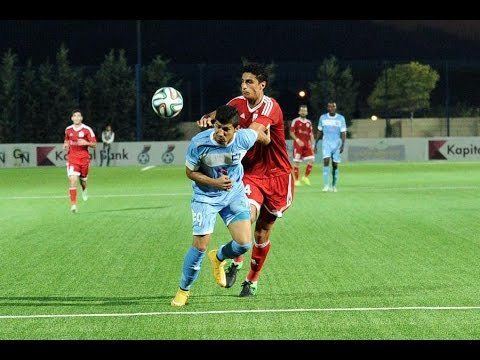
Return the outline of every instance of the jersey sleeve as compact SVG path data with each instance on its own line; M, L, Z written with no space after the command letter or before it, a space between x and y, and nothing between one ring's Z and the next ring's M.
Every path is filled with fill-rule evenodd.
M283 128L283 115L281 109L277 103L272 104L267 104L260 114L257 118L252 121L258 123L259 123L267 127L270 125L273 126L278 126L281 122Z
M254 145L257 140L258 136L258 134L255 130L246 128L248 129L241 129L237 132L239 139L239 143L240 147L244 150L248 150L249 149Z
M198 152L198 148L195 142L193 141L192 141L189 146L186 153L186 164L185 162L186 167L190 169L191 171L195 171L199 169L200 167L200 162Z
M347 131L345 118L342 115L341 122L341 132L345 132Z
M64 141L67 141L68 139L68 133L66 128L65 131Z
M227 105L231 106L236 107L236 104L237 106L239 101L240 101L239 97L235 97L237 98L234 98L229 101L228 101L226 105Z
M87 140L87 141L92 142L96 142L96 138L94 133L92 129L91 128L87 128L86 136Z

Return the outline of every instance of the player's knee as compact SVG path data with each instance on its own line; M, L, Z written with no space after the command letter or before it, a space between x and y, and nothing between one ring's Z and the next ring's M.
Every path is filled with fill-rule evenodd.
M250 207L250 220L251 224L255 223L257 220L258 216L258 212L256 206L252 204Z
M259 219L256 224L255 230L254 232L255 242L259 244L261 244L267 242L269 237L270 232L274 224L274 222L268 221L264 221L264 219Z
M208 246L204 244L194 244L193 246L198 250L202 252L205 252L207 250Z
M206 251L208 247L209 239L209 235L204 235L198 236L200 235L196 235L194 236L193 247L202 252Z
M258 244L262 244L268 242L269 238L270 230L260 229L259 230L255 230L254 235L255 243Z

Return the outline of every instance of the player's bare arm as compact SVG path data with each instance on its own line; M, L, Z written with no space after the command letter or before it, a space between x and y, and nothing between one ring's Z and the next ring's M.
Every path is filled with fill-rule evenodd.
M257 132L258 136L257 141L263 145L267 145L269 144L271 140L270 135L270 126L269 124L266 128L263 124L253 122L249 127L251 129Z
M315 145L314 150L315 148L315 152L317 152L318 142L319 140L323 139L323 131L321 130L319 130L316 137Z
M201 119L197 121L197 125L202 128L206 128L214 126L213 125L214 120L216 113L216 111L213 111L209 113L204 115Z
M221 190L229 190L233 185L231 180L228 176L224 175L216 179L214 179L198 171L193 171L186 167L186 176L193 181L200 185L214 187Z
M346 132L341 132L341 136L342 144L340 148L340 153L343 153L345 143L346 139Z

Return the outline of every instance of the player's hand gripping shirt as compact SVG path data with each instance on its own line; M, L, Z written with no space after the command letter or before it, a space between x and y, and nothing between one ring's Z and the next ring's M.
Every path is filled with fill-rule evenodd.
M283 113L278 103L272 98L264 96L261 102L253 108L250 107L246 98L241 95L229 101L228 105L235 107L239 113L240 119L239 124L241 128L248 128L253 122L257 122L267 127L270 125L270 134L271 142L267 146L257 143L247 153L243 161L245 173L252 177L266 178L291 173L291 166L287 150L284 130Z
M214 129L210 129L202 132L193 137L186 153L186 166L193 171L198 171L214 179L226 175L232 180L233 186L230 191L244 190L242 179L244 174L242 160L247 152L255 143L258 136L257 132L251 129L240 129L234 135L230 143L226 145L221 145L214 140ZM193 182L194 198L198 201L202 200L205 202L217 202L221 200L217 198L228 195L228 191L223 190L208 186L204 186Z

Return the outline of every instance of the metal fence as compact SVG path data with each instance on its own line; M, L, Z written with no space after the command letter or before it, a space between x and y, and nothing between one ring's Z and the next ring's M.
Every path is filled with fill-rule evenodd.
M184 107L180 115L173 120L166 121L154 116L148 101L152 94L144 93L140 117L135 110L135 91L115 94L114 101L127 104L129 108L122 109L127 120L116 124L115 114L108 115L112 102L99 103L94 106L98 108L102 107L104 118L86 118L85 122L89 123L98 133L108 121L114 124L118 141L149 140L183 139L183 135L181 131L167 133L167 129L180 128L179 123L194 121L202 115L239 94L240 64L180 64L171 62L168 66L169 71L173 73L176 81L181 80L178 90L182 92L184 99ZM458 118L478 119L480 115L480 90L478 86L480 78L480 62L470 61L428 61L417 59L420 63L429 65L439 73L440 79L431 95L430 108L416 112L413 121L418 124L425 118L442 118L442 128L446 136L451 136L451 119ZM34 124L28 114L28 107L33 104L25 101L24 94L30 90L24 87L23 77L26 66L17 66L13 94L0 96L0 105L3 113L0 119L0 142L44 142L50 138L44 138L43 132L36 132L30 129L47 125L50 131L55 128L55 137L61 137L65 126L70 122L67 114L62 114L52 122L38 121L46 114L41 114ZM275 63L275 79L272 85L276 97L283 109L286 121L297 116L298 105L305 102L311 106L310 98L300 99L297 92L302 89L309 90L309 84L316 80L317 70L324 58L316 62ZM338 62L340 69L351 68L354 81L359 84L355 109L351 120L370 118L372 111L368 106L367 99L374 87L376 81L386 67L391 67L400 62L396 62L380 60L376 61L343 61L339 58ZM92 78L99 69L99 65L78 67L73 68L81 75L71 94L75 104L83 108L87 106L86 79ZM135 66L129 63L130 71L129 80L135 89ZM389 136L407 136L405 131L384 132ZM316 121L320 115L311 110L309 117ZM342 113L342 99L336 99L339 113ZM5 89L7 85L0 80L0 88ZM44 101L39 97L38 102Z

